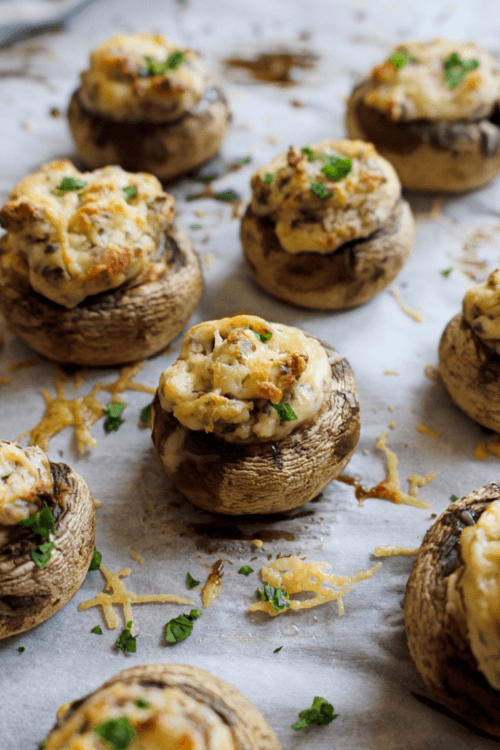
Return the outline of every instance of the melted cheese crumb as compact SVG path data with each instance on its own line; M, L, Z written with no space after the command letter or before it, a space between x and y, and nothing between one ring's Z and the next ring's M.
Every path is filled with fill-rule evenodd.
M496 269L489 276L487 280L471 287L467 291L463 300L463 314L465 319L469 324L476 335L488 346L500 355L500 269Z
M375 557L382 557L403 555L404 556L413 556L418 554L420 548L409 548L398 546L388 545L376 546L373 553Z
M420 424L416 426L416 430L421 433L424 434L428 435L436 439L440 438L440 433L422 424Z
M488 456L488 447L484 441L479 441L476 446L473 454L475 459L479 461L484 461Z
M418 311L412 310L403 300L399 292L396 288L392 287L390 290L391 294L392 294L401 310L415 321L420 323L424 321L423 312L422 308Z
M44 500L53 494L53 481L51 473L49 460L43 451L36 447L28 448L23 448L8 440L0 440L0 526L14 526L24 519L39 512L44 507Z
M427 509L431 507L428 503L417 498L402 491L401 484L398 471L397 472L398 459L395 453L387 447L387 441L388 433L383 433L377 438L376 448L383 451L386 455L388 467L388 477L375 488L379 493L374 496L392 500L395 504L406 504Z
M351 576L345 576L323 572L326 568L331 567L327 562L306 562L297 557L292 556L280 558L264 566L261 571L262 580L274 587L284 589L289 596L306 592L314 594L312 598L304 600L296 600L290 599L290 610L308 609L333 600L337 600L339 615L344 615L344 607L342 598L353 588L354 584L372 577L382 565L378 563L368 570L361 571ZM260 600L250 606L249 611L262 611L273 617L287 610L275 611L271 603Z
M223 560L217 560L214 564L212 569L202 590L202 599L203 607L206 608L210 606L216 599L220 595L222 587L223 569Z
M408 479L410 487L410 495L413 497L418 497L418 489L429 484L437 477L439 472L435 471L425 475L412 474Z
M325 351L319 342L297 329L279 324L271 324L255 316L241 315L203 323L190 329L184 338L179 359L161 375L159 389L159 395L162 408L170 412L187 429L211 432L229 442L251 442L283 438L299 426L312 419L322 406L331 376L331 368ZM298 419L282 422L273 404L289 404ZM272 336L263 342L259 336Z

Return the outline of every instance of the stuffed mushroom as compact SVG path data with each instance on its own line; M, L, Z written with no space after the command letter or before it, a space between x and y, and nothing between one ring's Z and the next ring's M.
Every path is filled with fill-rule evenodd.
M0 307L13 331L37 351L50 359L60 362L98 366L115 365L147 357L163 348L181 331L202 296L203 281L198 257L184 232L173 224L175 202L153 175L127 173L119 167L113 166L82 174L67 159L48 163L18 183L0 212L0 224L8 231L0 240Z
M216 154L227 131L230 115L226 100L215 78L207 73L196 53L158 35L141 33L114 36L92 52L89 69L81 73L81 85L73 95L69 108L69 123L79 157L93 168L115 163L130 171L148 171L162 180L170 180L196 167Z
M23 632L51 617L71 599L81 586L93 557L95 534L95 514L93 498L84 480L68 466L51 462L38 447L23 448L12 442L0 439L0 598L0 638Z
M242 221L241 240L247 266L257 283L278 299L306 308L333 310L353 307L369 300L389 284L398 274L409 255L413 243L414 223L410 208L401 197L401 186L393 167L376 152L372 145L360 141L326 140L308 147L291 148L257 171L252 179L252 200Z
M487 732L500 736L500 568L498 550L500 535L500 485L494 483L480 488L451 504L430 529L424 539L407 586L405 601L405 622L410 653L427 686L437 699L462 719Z
M233 515L284 511L307 503L344 469L355 450L359 435L360 419L356 385L350 365L334 348L295 328L265 321L255 316L240 316L202 323L190 329L184 338L179 359L162 374L151 412L152 437L159 460L169 479L192 502L205 510Z
M158 664L136 666L118 673L92 694L65 706L58 712L58 721L43 744L44 750L103 750L110 747L122 750L260 750L280 750L280 745L273 731L261 713L234 687L204 670L179 664Z
M469 416L482 425L495 431L500 431L500 269L496 269L488 278L486 282L475 285L468 290L463 299L463 312L458 314L449 322L442 336L439 348L439 371L443 382L454 402Z
M500 71L495 60L477 45L445 39L436 39L430 42L408 42L397 47L384 62L374 68L370 76L355 88L347 104L346 126L349 137L371 141L380 153L393 164L405 188L420 191L456 192L481 187L500 173Z

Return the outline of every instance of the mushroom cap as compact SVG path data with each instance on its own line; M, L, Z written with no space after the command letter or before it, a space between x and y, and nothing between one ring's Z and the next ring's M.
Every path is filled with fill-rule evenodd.
M88 298L73 308L65 308L43 297L31 289L12 271L8 285L0 287L0 308L13 331L36 351L54 361L81 365L100 366L117 365L147 357L159 351L172 341L184 327L200 300L203 290L203 279L199 259L186 234L178 227L172 226L165 235L165 252L163 257L167 270L164 277L135 286L125 285Z
M408 203L399 198L389 220L384 226L365 239L349 241L333 252L325 254L313 252L289 253L283 249L275 233L273 222L265 217L256 216L249 206L243 218L241 228L241 241L247 266L258 284L275 297L301 307L331 310L350 308L368 301L388 285L397 275L409 256L414 236L414 220Z
M460 535L465 526L473 524L492 502L500 498L500 484L492 483L476 490L451 504L435 522L424 538L407 585L404 606L406 632L411 655L428 688L439 701L452 711L478 728L500 737L500 693L491 686L479 670L468 641L465 614L459 586L465 567L461 554Z
M195 700L216 712L231 729L236 750L282 750L275 734L264 717L251 702L230 684L199 668L180 664L158 664L139 665L122 671L104 683L98 690L82 699L71 703L59 719L47 738L48 741L55 730L61 728L76 710L89 698L102 689L108 688L117 683L132 685L132 684L165 688L170 687L177 688Z
M0 639L32 628L52 616L72 598L82 585L93 555L96 527L94 501L86 482L67 465L50 463L54 482L54 501L52 509L61 508L59 515L55 514L55 532L53 536L54 545L49 562L40 570L31 559L29 554L38 544L37 538L30 530L22 529L14 539L0 549Z
M163 181L173 179L197 167L217 153L228 129L231 115L226 98L214 80L210 82L201 101L174 121L161 122L114 120L84 107L79 98L78 89L72 96L68 112L69 124L78 155L87 164L94 168L116 163L129 171L143 171L153 174Z
M480 424L495 431L500 431L500 356L476 335L461 312L449 322L442 335L439 347L439 370L442 380L452 399L462 411Z
M231 515L281 512L303 505L320 493L328 483L341 473L354 452L359 438L360 412L356 385L353 373L347 360L332 347L320 341L325 349L331 366L331 378L322 406L310 422L304 424L281 440L244 444L229 443L209 433L187 429L169 412L162 410L157 392L151 410L152 438L158 458L166 474L180 492L194 504L208 511Z
M419 191L457 192L482 187L500 174L500 127L490 119L484 118L478 121L443 121L419 120L404 122L393 122L382 112L365 104L364 97L370 89L370 81L363 81L353 92L347 101L346 128L349 137L367 140L373 143L380 155L385 157L394 166L404 188Z

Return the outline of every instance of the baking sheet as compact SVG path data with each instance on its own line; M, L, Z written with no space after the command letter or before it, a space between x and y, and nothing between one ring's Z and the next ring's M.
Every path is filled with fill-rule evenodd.
M489 437L452 405L440 382L425 377L424 366L437 361L437 343L447 321L458 311L471 275L482 279L498 261L500 180L477 192L443 199L407 195L418 219L413 255L394 284L409 307L423 310L424 322L418 323L402 311L388 289L359 309L333 315L301 310L275 301L252 283L241 261L238 222L231 206L209 199L185 200L203 187L191 180L181 180L169 188L178 202L178 222L187 230L203 260L206 291L191 324L244 310L270 320L296 325L326 340L348 357L357 378L363 425L358 448L345 473L372 487L386 476L385 459L374 447L378 434L389 431L388 445L397 453L403 488L409 475L439 471L438 477L419 494L433 506L427 511L371 498L360 508L351 487L334 481L316 501L281 517L223 520L193 508L177 494L159 469L148 430L139 425L140 410L151 400L147 393L126 392L125 422L116 433L105 434L100 421L93 430L99 445L84 458L78 454L70 428L52 440L48 453L52 461L66 461L83 476L102 505L98 509L97 547L111 571L131 567L127 588L139 594L167 592L190 597L198 608L201 604L199 590L186 590L186 572L203 582L216 559L226 559L221 597L196 621L192 636L174 647L163 644L163 624L188 608L175 605L141 605L134 608L138 653L127 655L112 648L120 629L108 631L99 609L78 613L77 605L104 589L101 573L90 573L74 599L53 618L29 632L0 642L0 734L2 750L30 750L46 736L62 703L79 698L125 667L155 661L186 663L205 668L238 687L263 712L285 748L307 748L485 750L498 744L438 711L408 655L401 604L413 558L387 558L376 576L357 585L344 599L346 614L340 618L334 602L309 611L289 612L272 619L261 613L247 614L261 580L257 572L270 556L297 554L328 562L335 573L348 574L373 566L375 545L418 546L432 519L449 504L451 494L461 495L498 478L499 460L492 455L480 462L472 457L477 443ZM86 7L63 31L47 34L0 51L0 97L2 138L0 142L0 199L4 201L15 182L47 160L74 155L63 113L91 49L113 33L146 30L160 32L200 51L207 63L220 77L234 113L230 134L212 167L222 175L214 185L216 191L232 188L248 201L250 174L290 144L303 145L328 137L343 137L344 99L357 79L401 40L442 35L477 40L498 56L495 3L481 0L474 5L444 1L360 0L346 4L329 0L237 3L220 0L151 1L143 3L102 0ZM0 386L0 435L11 440L35 425L45 411L41 388L54 394L55 367L47 362L18 370L10 384ZM251 57L280 48L319 55L313 70L291 70L298 84L287 87L254 82L245 70L226 67L222 61L234 55ZM317 694L328 699L340 715L331 725L295 732L289 727ZM178 342L168 352L146 362L136 381L155 387L161 372L178 356ZM33 358L33 351L8 334L0 359L1 375L7 374L8 364ZM89 371L77 395L88 393L95 382L116 380L118 369ZM251 577L238 576L237 570L256 556ZM420 423L440 433L438 439L416 431ZM131 548L145 558L142 566L129 557ZM248 157L252 160L231 172L228 166ZM259 551L252 538L268 539ZM104 636L89 633L99 623Z

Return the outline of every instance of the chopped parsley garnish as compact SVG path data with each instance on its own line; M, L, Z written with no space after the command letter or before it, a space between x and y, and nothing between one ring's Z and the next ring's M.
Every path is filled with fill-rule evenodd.
M274 173L267 172L269 173L266 173L263 179L263 182L268 185L272 185L275 182L276 176Z
M89 573L91 571L99 570L101 564L102 558L102 554L94 548L93 556L90 565L88 569Z
M107 409L102 410L103 413L107 418L104 423L104 429L107 431L116 431L124 421L120 416L124 409L126 404L122 402L110 402Z
M452 494L451 497L452 502L455 502L459 500L459 499L456 495Z
M21 654L26 650L24 646L21 646L17 648L17 651Z
M176 50L170 53L165 61L161 62L150 56L145 56L144 59L146 63L146 76L162 75L166 75L170 72L178 68L179 66L187 61L182 50Z
M265 584L263 593L260 589L257 589L257 596L265 602L269 602L275 611L279 612L289 608L290 604L288 600L288 593L282 589L273 587L268 584Z
M448 269L441 271L442 275L446 277L450 275L453 269L452 268L448 268Z
M39 569L43 569L51 558L51 552L56 543L52 542L46 542L39 545L29 553L32 560L37 566Z
M251 558L250 561L256 560L257 558L257 556L255 556Z
M191 224L191 229L199 229L201 228L199 224L193 224L192 226Z
M247 576L255 571L250 567L251 566L245 565L238 570L238 574L244 575Z
M309 185L309 189L316 194L319 198L324 199L332 196L333 194L326 187L323 183L311 182Z
M124 715L117 718L108 720L100 724L93 728L93 732L102 739L105 744L112 750L127 750L137 735L128 716Z
M204 184L209 183L216 179L218 179L218 175L214 173L210 174L202 175L195 176L195 180Z
M142 698L138 698L135 705L139 708L147 708L151 707L152 704L148 701Z
M238 200L242 197L232 189L228 189L215 194L215 198L218 200L228 202L235 200Z
M190 611L189 615L182 614L168 622L165 629L165 643L177 643L185 639L191 634L193 627L193 621L200 617L202 613L198 610L194 609Z
M50 541L50 532L55 533L55 522L52 512L45 502L45 507L37 513L19 521L19 525L24 528L30 528L34 534L42 536L46 541Z
M315 160L316 156L314 151L308 147L303 147L300 151L306 155L309 162L311 162Z
M150 417L150 412L152 404L149 404L141 410L141 416L140 414L141 422L148 425Z
M187 573L186 582L189 589L193 589L194 588L200 584L200 581L195 580L190 574L189 572Z
M352 163L350 159L338 157L333 155L326 155L326 165L320 170L330 181L337 181L347 176L352 169Z
M281 646L277 648L273 651L273 653L277 653L281 651L283 647L284 646Z
M90 632L92 633L101 635L102 634L102 630L100 626L98 625L93 628L92 628Z
M266 332L265 334L261 334L251 328L252 331L257 337L261 343L265 343L266 342L272 338L272 332Z
M291 725L291 728L297 731L306 728L311 724L326 725L332 722L339 715L334 713L334 708L326 699L316 696L314 700L311 708L303 710L299 714L299 721Z
M243 164L249 163L251 159L249 158L251 157L243 157L245 158L237 159L237 161L238 163Z
M127 198L135 198L137 194L137 187L135 186L127 186L122 189L125 194L126 194Z
M271 402L271 406L277 411L280 421L293 421L299 419L295 413L290 405L286 403L282 404L275 404Z
M134 653L136 652L136 636L132 636L131 632L132 622L133 621L129 621L119 637L115 643L115 647L127 652Z
M477 59L463 60L458 52L453 52L448 57L443 60L443 76L446 87L450 90L452 90L458 86L462 81L467 73L478 68L480 64Z
M72 177L64 177L61 181L51 193L60 197L64 195L65 193L74 191L81 190L87 186L87 182L81 181Z
M400 69L410 61L414 62L418 59L411 55L405 50L396 50L393 54L389 56L388 61L392 63L396 69Z

